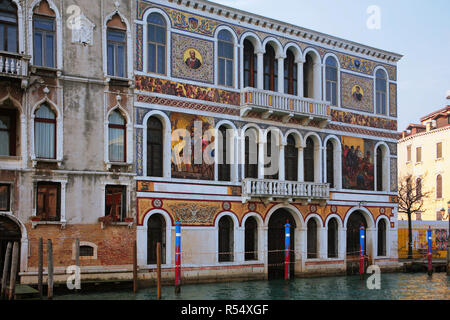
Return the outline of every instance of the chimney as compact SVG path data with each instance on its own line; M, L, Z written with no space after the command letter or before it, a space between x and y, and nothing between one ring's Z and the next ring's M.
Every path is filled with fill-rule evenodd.
M450 91L449 89L446 93L446 99L449 100L450 103Z
M432 126L431 121L427 121L426 124L426 132L429 132L431 129L431 124Z

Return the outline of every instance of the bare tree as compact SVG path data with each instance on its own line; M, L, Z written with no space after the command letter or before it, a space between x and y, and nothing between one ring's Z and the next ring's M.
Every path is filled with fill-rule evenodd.
M398 199L398 211L407 215L408 219L408 260L413 258L412 246L413 248L412 239L412 214L417 214L423 212L423 207L424 199L431 195L431 191L423 191L422 184L423 178L419 178L415 179L412 175L408 175L401 178L399 182Z

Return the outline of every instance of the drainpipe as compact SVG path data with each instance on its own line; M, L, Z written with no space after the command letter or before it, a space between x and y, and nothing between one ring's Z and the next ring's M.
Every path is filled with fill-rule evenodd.
M450 201L448 201L448 210L447 214L449 222L449 227L447 235L447 275L450 275Z

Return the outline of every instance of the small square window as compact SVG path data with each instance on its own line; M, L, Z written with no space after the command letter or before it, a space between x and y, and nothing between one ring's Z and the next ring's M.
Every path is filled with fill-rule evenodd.
M422 149L421 147L417 147L416 150L416 162L418 163L422 162Z
M436 157L437 159L441 159L442 157L442 142L440 142L436 144Z
M126 186L106 186L105 209L105 216L110 216L114 222L124 222L126 215Z
M94 255L94 248L91 246L85 245L81 245L79 250L80 256L81 257L93 257Z
M10 192L11 186L8 184L0 184L0 211L6 212L10 211Z
M39 182L37 186L36 213L38 217L45 221L60 221L61 196L61 187L60 183L44 182Z

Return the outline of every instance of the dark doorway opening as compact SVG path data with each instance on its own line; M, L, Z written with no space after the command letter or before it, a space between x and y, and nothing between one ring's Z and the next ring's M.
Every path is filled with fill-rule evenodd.
M3 275L3 271L6 251L8 242L12 243L17 242L19 243L19 266L20 264L20 254L21 232L20 227L12 220L4 216L0 216L0 280ZM12 248L11 251L10 264L12 260ZM10 272L11 264L8 267L8 273ZM16 272L19 273L19 267ZM8 283L9 285L9 278Z
M148 232L147 255L147 264L157 264L157 242L161 243L161 265L166 263L165 259L166 253L166 226L164 218L159 214L154 214L149 218L148 223Z
M284 274L285 234L285 225L287 220L291 226L290 231L290 245L291 249L290 260L290 278L293 279L295 272L294 268L295 256L295 232L296 224L294 219L288 211L284 209L279 209L273 213L269 221L268 234L268 280L277 279L284 279Z
M367 224L366 220L363 215L360 211L354 211L350 216L347 223L347 274L355 274L359 272L360 254L360 228L362 225L366 231L367 229ZM367 250L366 252L367 244L367 233L364 243L364 255L367 255Z

